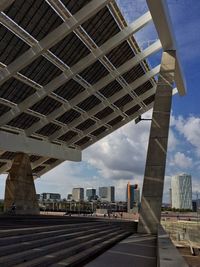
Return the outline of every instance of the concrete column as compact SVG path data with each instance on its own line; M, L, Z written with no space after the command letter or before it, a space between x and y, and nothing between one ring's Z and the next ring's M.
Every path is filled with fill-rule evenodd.
M4 206L4 211L6 212L10 210L13 203L15 204L16 208L15 214L39 214L39 209L34 183L30 161L28 155L23 153L17 153L14 159L13 163L6 181L5 195Z
M160 222L163 191L167 150L170 117L172 94L172 89L174 80L175 60L175 51L166 51L168 52L163 52L161 66L155 97L151 127L148 147L145 171L142 196L140 215L138 227L138 233L147 233L156 234Z

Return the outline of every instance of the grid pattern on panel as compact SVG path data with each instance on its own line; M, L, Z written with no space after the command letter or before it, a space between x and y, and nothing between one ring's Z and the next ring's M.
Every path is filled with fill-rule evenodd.
M66 83L60 87L56 90L54 92L61 97L69 101L71 100L80 93L84 91L85 90L84 87L72 79L70 80Z
M9 64L14 60L21 55L30 48L29 47L29 46L15 35L15 34L10 31L5 27L2 25L0 25L0 44L1 42L0 51L0 62L1 62L7 65L8 64Z
M28 134L31 138L36 139L80 149L84 148L100 139L102 135L108 134L122 122L128 123L128 116L132 116L154 101L154 93L150 93L144 100L138 98L152 89L154 82L150 79L136 88L132 88L127 86L143 76L147 70L143 67L148 63L144 60L122 72L117 72L126 62L134 58L139 51L134 37L128 37L100 56L94 52L114 36L120 33L126 25L123 21L119 10L115 8L116 4L108 4L88 17L74 29L57 41L56 35L52 37L51 33L63 24L66 18L62 16L63 12L69 16L73 16L93 0L62 0L55 10L46 0L16 0L2 13L12 24L0 24L0 71L15 65L18 59L26 53L28 58L31 53L35 55L18 69L12 73L0 84L0 116L8 116L9 119L1 130L18 133ZM57 164L57 158L43 158L39 155L30 155L30 160L33 165L33 171L38 174L45 172L47 166ZM0 167L6 170L5 165L1 160L12 160L15 154L11 152L4 152L0 157ZM52 38L52 46L47 49L40 51L48 38ZM62 4L64 8L59 13L59 8ZM20 35L22 29L24 33Z
M61 18L59 18L49 5L43 0L36 0L38 1L32 0L16 0L5 12L7 16L8 16L15 21L18 25L24 29L35 38L39 41L61 24L62 22Z
M35 92L36 90L33 88L20 81L15 79L16 78L11 78L3 84L0 89L0 97L7 100L17 104L21 103L24 100Z

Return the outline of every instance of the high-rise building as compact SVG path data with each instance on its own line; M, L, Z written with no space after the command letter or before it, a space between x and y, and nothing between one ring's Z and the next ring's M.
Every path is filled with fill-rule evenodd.
M191 175L185 174L186 173L178 175L172 177L171 182L171 192L172 204L172 208L181 209L192 209L192 184Z
M87 188L86 191L86 196L88 200L89 201L94 200L96 197L96 189L91 188Z
M129 182L127 185L126 197L127 205L127 210L129 211L135 207L137 207L137 209L140 201L140 190L137 184L131 185Z
M114 202L115 200L115 188L114 186L110 186L108 187L99 187L99 197L100 197L102 201Z
M84 200L84 188L73 188L72 191L72 199L75 201L79 201Z

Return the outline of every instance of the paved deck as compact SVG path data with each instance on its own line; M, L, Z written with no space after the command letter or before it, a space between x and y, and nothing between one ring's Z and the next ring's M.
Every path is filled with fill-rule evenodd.
M156 237L149 235L133 234L110 249L89 263L84 266L87 267L121 267L125 266L127 267L131 266L131 267L135 266L146 267L156 267Z

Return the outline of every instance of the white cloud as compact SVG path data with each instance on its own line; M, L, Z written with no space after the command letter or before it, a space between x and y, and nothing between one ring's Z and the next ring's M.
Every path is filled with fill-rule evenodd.
M128 180L133 177L137 177L144 172L144 164L146 156L147 145L149 133L150 123L146 122L141 122L140 124L136 125L132 122L97 143L91 147L85 152L84 157L87 162L99 170L99 175L105 178L113 180L118 180L123 179Z
M176 152L173 158L170 163L171 166L175 166L179 169L180 168L185 170L186 169L190 168L192 165L192 158L188 157L183 153L179 152Z
M176 129L185 137L188 142L194 146L199 156L200 154L200 118L192 116L186 119L180 116L176 121L175 126L176 124Z

